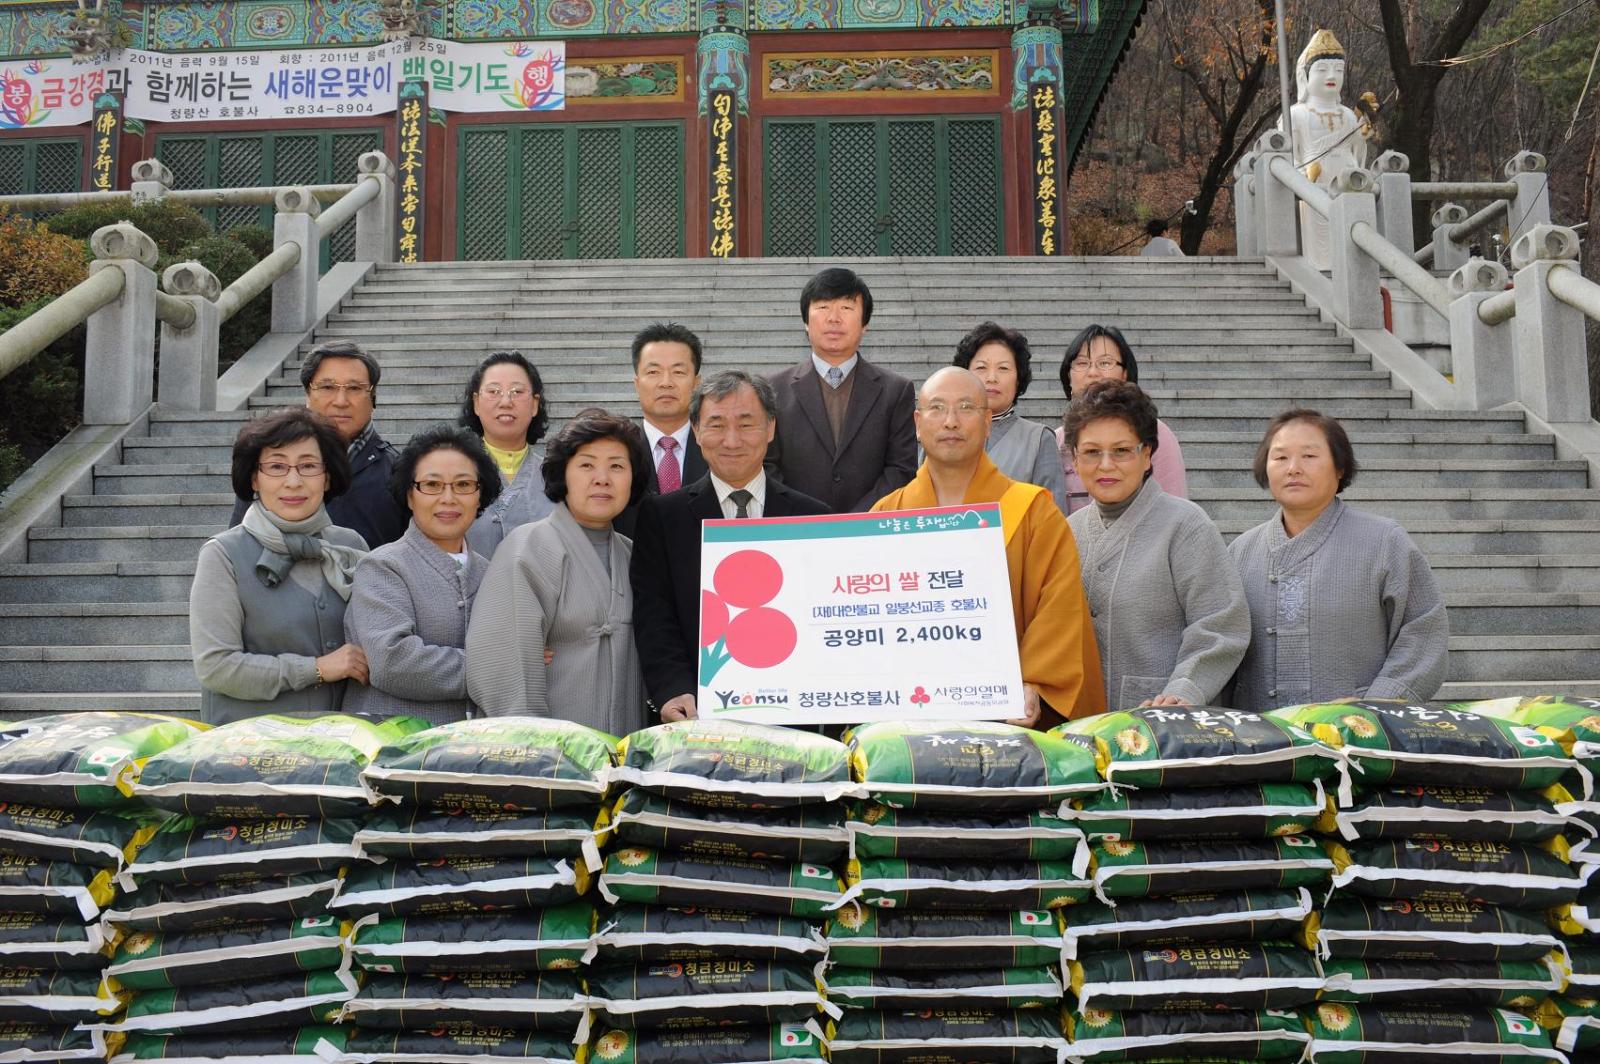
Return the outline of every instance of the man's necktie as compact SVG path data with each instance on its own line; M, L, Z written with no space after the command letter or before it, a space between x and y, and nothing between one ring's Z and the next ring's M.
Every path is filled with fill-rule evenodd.
M826 374L826 379L831 387L837 389L842 383L844 376L842 369L837 366L830 366Z
M753 493L743 489L737 489L729 493L728 498L734 502L736 506L735 519L744 519L750 516L748 508L753 499Z
M675 491L682 487L682 477L680 464L675 452L679 442L672 436L663 436L659 442L664 454L657 470L658 488L663 494Z

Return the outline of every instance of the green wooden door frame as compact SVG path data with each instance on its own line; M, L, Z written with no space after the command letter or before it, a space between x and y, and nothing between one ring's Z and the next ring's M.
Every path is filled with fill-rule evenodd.
M978 115L771 117L763 122L763 255L904 254L1002 254L1004 249L1004 206L1000 116ZM875 251L841 247L842 234L834 233L838 206L833 187L839 172L831 150L838 127L872 126L873 223ZM774 183L790 176L784 172L790 161L774 157L781 138L773 135L786 127L791 130L810 129L813 202L803 206L813 220L809 243L792 226L774 225L778 213L795 211L795 204ZM896 228L914 220L895 215L908 182L933 182L934 243L924 251L896 247ZM917 133L920 126L931 132L935 162L931 175L894 157L891 132ZM773 246L777 233L783 233L784 246ZM980 143L967 145L976 136Z
M613 257L591 254L595 244L614 245L620 258L683 256L685 239L684 124L681 120L622 122L463 124L456 129L456 259L473 255L511 260L528 258L530 246L557 250L560 258ZM552 169L560 170L560 222L548 236L559 236L558 242L538 241L525 232L524 209L530 174L522 162L535 137L548 149L556 136L560 141ZM583 167L586 140L590 151L614 134L616 171ZM487 210L488 232L469 232L469 219L484 224ZM665 162L668 172L664 184L650 164ZM603 226L607 216L614 215L615 230ZM474 151L493 153L493 159L475 158Z
M82 190L84 146L82 137L48 138L27 137L0 143L0 195L27 195L77 192Z

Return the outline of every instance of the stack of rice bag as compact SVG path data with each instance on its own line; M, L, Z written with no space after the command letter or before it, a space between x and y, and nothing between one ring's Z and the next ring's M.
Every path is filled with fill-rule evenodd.
M346 953L349 920L332 908L346 873L362 863L354 840L370 805L358 775L370 756L390 739L427 725L410 717L380 723L334 714L316 719L262 716L202 732L149 758L132 788L138 799L171 815L118 875L123 892L105 915L121 939L106 973L109 986L129 996L125 1014L103 1030L127 1039L114 1060L217 1058L249 1050L276 1060L315 1059L309 1050L320 1040L339 1041L333 1022L358 987Z
M97 1025L121 1009L124 997L103 981L102 972L116 943L116 931L102 922L101 913L114 897L116 877L155 831L159 819L141 810L128 794L129 781L149 757L202 731L201 724L155 714L98 712L42 717L6 725L0 736L0 1060L104 1059L106 1042Z
M713 720L664 723L624 738L615 778L632 786L614 797L600 892L615 907L602 917L587 986L597 1020L592 1056L599 1061L633 1060L641 1064L822 1060L822 1033L817 1020L828 1007L821 980L826 945L816 927L840 897L842 886L836 870L847 848L841 799L852 791L847 749L836 740L810 732Z
M1068 1018L1072 1041L1066 1057L1074 1062L1191 1054L1235 1060L1299 1060L1309 1040L1295 1008L1314 1002L1324 980L1314 955L1296 940L1333 871L1333 862L1311 830L1324 805L1324 794L1341 766L1336 752L1295 726L1247 712L1186 706L1146 708L1082 718L1058 727L1058 733L1092 742L1109 790L1081 799L1067 810L1091 841L1095 902L1064 910L1064 957L1076 1003Z
M1341 750L1350 769L1337 801L1319 824L1336 865L1333 894L1307 934L1324 959L1327 984L1310 1018L1313 1060L1406 1061L1445 1051L1462 1056L1562 1058L1531 1016L1564 983L1560 954L1543 912L1577 901L1593 868L1567 862L1562 832L1568 822L1544 790L1578 769L1561 745L1532 727L1445 706L1368 701L1296 706L1273 711L1272 718L1304 729Z
M994 722L884 722L860 726L847 735L857 781L866 793L851 807L848 893L829 927L829 996L845 1009L829 1039L833 1064L865 1064L888 1059L1052 1061L1065 1045L1060 1019L1060 933L1054 910L1089 897L1088 856L1081 831L1056 814L1063 801L1103 789L1090 748L1068 739Z
M344 1051L324 1054L335 1061L571 1061L578 1058L588 1034L585 991L580 969L592 952L594 908L584 897L599 861L595 837L616 743L613 737L572 722L536 717L494 717L458 722L395 738L363 769L362 780L382 805L355 837L359 852L375 861L352 870L332 908L355 922L350 954L364 975L361 992L344 1006Z

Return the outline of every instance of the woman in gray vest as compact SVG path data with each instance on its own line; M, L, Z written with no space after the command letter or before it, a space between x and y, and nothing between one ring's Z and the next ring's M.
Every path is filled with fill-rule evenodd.
M517 527L539 520L550 514L555 506L546 495L542 472L543 452L535 446L543 437L550 419L541 378L536 368L517 351L492 352L475 370L466 386L459 424L478 435L499 470L502 490L495 502L485 508L467 535L472 551L491 559L506 535Z
M370 675L366 685L352 685L346 693L345 711L381 715L410 714L439 724L466 719L472 710L467 691L465 641L469 615L489 561L466 545L467 531L485 507L494 503L502 488L496 466L477 437L464 428L443 424L413 436L396 461L389 488L397 504L412 516L400 540L375 549L359 564L345 620L346 636L365 651Z
M651 457L643 432L630 420L598 410L585 410L555 435L544 461L545 492L556 507L546 519L512 530L488 567L468 626L466 684L473 702L487 714L553 716L622 736L646 726L642 673L633 633L633 599L629 571L632 542L612 528L616 516L643 496Z
M253 501L239 525L207 541L199 552L190 600L191 645L200 686L202 719L213 725L270 713L314 715L340 711L346 679L366 682L369 673L362 649L344 640L344 616L355 570L367 547L357 532L333 525L323 504L348 488L351 476L345 445L329 422L305 408L292 408L249 421L240 431L233 447L231 479L237 497Z
M1066 492L1057 439L1049 427L1021 417L1016 404L1032 382L1031 351L1026 337L1017 331L986 320L960 340L953 364L973 371L984 384L992 417L991 428L986 450L993 463L1009 478L1047 488L1064 514L1067 510Z

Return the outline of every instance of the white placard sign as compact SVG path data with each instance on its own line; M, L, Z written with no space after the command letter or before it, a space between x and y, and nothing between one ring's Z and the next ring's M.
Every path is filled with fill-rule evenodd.
M104 55L85 60L60 58L22 59L0 63L0 132L16 129L79 125L91 121L95 98L113 86L109 81L111 67Z
M820 517L706 521L703 525L698 716L784 724L846 723L901 719L1004 719L1022 716L1023 693L999 504Z
M436 39L417 40L401 65L402 79L426 79L429 83L430 105L448 112L517 112L562 110L565 103L565 42L525 42L466 44Z
M373 47L287 49L274 51L171 53L127 49L113 55L127 68L127 114L136 119L173 122L250 119L351 117L387 114L396 109L396 63L407 51L408 41Z

